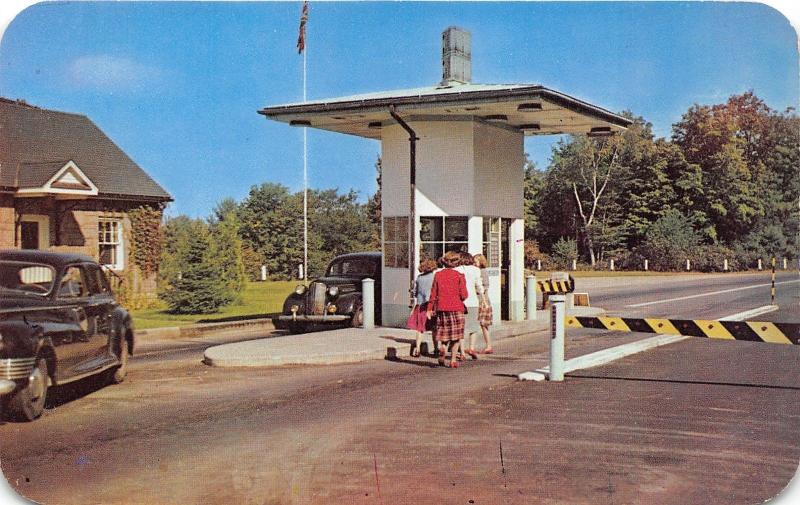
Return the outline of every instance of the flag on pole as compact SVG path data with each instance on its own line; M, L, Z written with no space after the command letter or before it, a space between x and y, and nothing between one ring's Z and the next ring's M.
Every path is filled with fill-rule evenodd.
M303 4L300 20L298 41L297 42L298 54L302 54L305 48L305 26L307 22L308 18L308 2L309 1L305 0Z

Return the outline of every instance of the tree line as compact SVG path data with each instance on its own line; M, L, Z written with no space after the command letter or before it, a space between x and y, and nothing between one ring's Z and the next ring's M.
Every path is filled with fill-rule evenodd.
M730 269L753 268L758 258L780 257L797 258L800 206L800 121L794 110L774 111L752 92L731 97L722 105L693 105L672 128L671 139L655 138L650 123L628 111L622 114L634 122L623 134L607 137L570 136L554 145L550 166L541 171L528 161L525 168L525 198L526 238L536 241L528 244L527 258L544 258L563 265L573 258L594 267L606 265L612 258L621 268L640 269L647 258L651 269L679 270L688 258L700 270L723 270L723 259L728 259Z
M622 114L634 122L624 133L608 137L568 136L555 144L549 166L540 171L529 159L524 166L525 181L524 198L526 257L530 267L538 260L544 268L567 267L574 260L598 269L613 259L619 268L641 269L645 258L653 270L680 270L688 258L696 270L722 270L724 258L732 270L752 267L758 258L781 257L796 258L800 228L800 120L792 108L778 113L749 91L717 105L693 105L672 128L671 139L656 138L650 123L628 111ZM160 295L174 312L210 312L237 299L246 279L260 279L262 265L271 279L295 279L303 259L303 195L280 184L266 182L252 187L246 197L238 202L230 198L220 201L206 220L179 216L166 220L160 275ZM362 204L354 190L342 193L338 189L308 190L308 276L320 275L331 258L345 252L380 249L380 159L376 164L378 191Z

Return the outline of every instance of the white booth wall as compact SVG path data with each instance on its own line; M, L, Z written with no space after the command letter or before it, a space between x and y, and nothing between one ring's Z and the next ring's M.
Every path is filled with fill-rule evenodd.
M509 317L512 321L524 319L524 241L523 230L524 146L521 132L469 118L460 121L428 120L407 121L419 138L416 147L416 220L414 224L418 246L411 266L415 271L419 263L419 243L420 217L455 216L468 216L468 249L471 254L483 253L483 217L497 217L509 220L508 235L501 238L507 242L510 255L509 282ZM382 131L382 202L384 258L387 258L387 242L387 218L409 216L409 134L397 124L384 127ZM382 271L382 317L384 326L403 326L409 311L409 270L386 265L391 259L391 253ZM501 313L500 268L490 268L490 297L497 322Z

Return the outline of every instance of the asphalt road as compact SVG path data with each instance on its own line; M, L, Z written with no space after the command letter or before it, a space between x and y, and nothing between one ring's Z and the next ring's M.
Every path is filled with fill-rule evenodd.
M497 353L454 371L434 366L431 358L378 361L351 365L257 369L210 368L199 362L208 345L254 335L143 345L125 384L102 388L89 381L55 391L53 406L35 423L6 423L0 426L0 463L7 480L24 495L45 504L94 503L157 504L410 503L596 503L711 504L760 503L782 490L800 462L800 347L690 339L592 369L573 372L564 383L517 382L514 374L546 365L548 336L545 332L498 342ZM655 278L579 279L578 288L587 287L594 305L605 306L620 315L694 318L720 317L769 304L769 288L747 288L761 283L765 275ZM568 334L568 357L639 339L642 335L571 329ZM781 310L755 318L798 322L798 282L778 284ZM796 274L779 278L779 282L797 280Z

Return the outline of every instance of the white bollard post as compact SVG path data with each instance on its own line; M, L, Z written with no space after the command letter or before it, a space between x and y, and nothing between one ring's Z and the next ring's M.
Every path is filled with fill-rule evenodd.
M757 267L760 272L762 269L762 261L759 257L758 261L758 265Z
M691 267L690 261L688 258L686 261L686 271L690 271Z
M564 381L564 375L565 319L565 295L552 295L548 298L552 302L551 309L551 331L549 381Z
M374 294L374 280L370 278L366 278L362 280L362 299L363 321L363 329L372 329L375 327L374 318L374 305L375 301Z
M611 259L610 262L610 270L613 271L615 270L614 261L614 259Z
M577 270L577 260L573 259L572 262L572 269L573 271Z
M261 272L261 281L266 281L267 279L267 269L265 265L262 265L260 270Z
M723 269L724 271L728 271L729 268L728 261L727 259L724 259Z
M529 275L526 279L526 320L536 320L536 309L537 305L536 292L536 280L534 275Z
M786 258L783 258L783 270L787 270L788 263Z
M648 271L648 259L645 259L644 262L644 271Z
M542 268L541 264L541 260L539 259L537 259L537 270L540 271L541 271Z
M304 274L304 268L303 264L299 264L298 267L298 278L302 280L304 280L305 279Z

